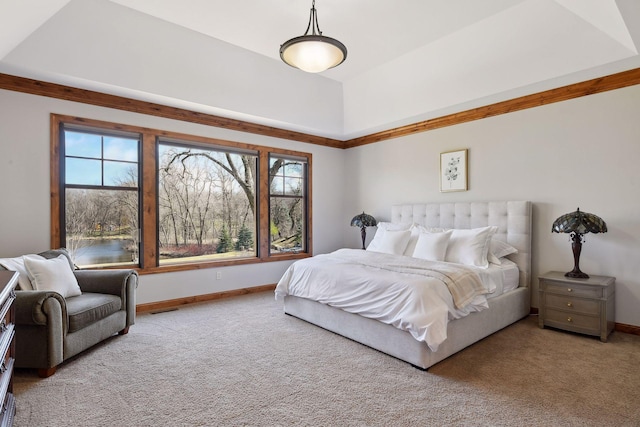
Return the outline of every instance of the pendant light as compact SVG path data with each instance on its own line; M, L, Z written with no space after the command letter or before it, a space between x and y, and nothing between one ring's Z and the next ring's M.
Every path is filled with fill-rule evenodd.
M346 58L347 54L347 50L344 44L337 40L329 37L323 36L319 28L316 8L315 7L315 0L313 0L308 26L304 35L290 39L281 45L280 50L280 56L283 61L289 65L307 72L314 73L321 72L334 67L342 63Z

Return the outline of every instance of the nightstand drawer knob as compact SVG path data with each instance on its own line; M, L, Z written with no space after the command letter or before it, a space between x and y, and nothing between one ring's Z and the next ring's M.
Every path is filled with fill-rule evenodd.
M568 288L567 291L569 292L573 292L573 289L572 288Z
M568 322L572 322L572 318L570 317L568 317L567 320Z
M570 302L569 301L566 305L568 306L566 307L573 307L573 304Z

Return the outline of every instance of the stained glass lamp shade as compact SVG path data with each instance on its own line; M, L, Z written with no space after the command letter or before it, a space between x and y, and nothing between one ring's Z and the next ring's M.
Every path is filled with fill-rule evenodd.
M603 233L607 232L607 227L605 222L599 217L593 214L580 211L579 207L575 212L564 214L554 221L552 228L552 232L561 233L569 233L572 240L572 247L574 258L574 269L564 275L567 277L578 278L589 278L587 274L580 271L579 262L582 244L582 236L587 233Z
M361 229L362 243L362 249L365 249L366 227L376 226L377 222L373 216L366 214L363 210L362 214L359 214L353 217L350 225L358 227Z

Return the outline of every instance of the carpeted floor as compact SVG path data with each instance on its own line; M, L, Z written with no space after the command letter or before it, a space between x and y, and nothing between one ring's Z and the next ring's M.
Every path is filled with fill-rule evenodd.
M17 370L13 384L18 404L15 426L438 426L640 426L640 336L613 332L607 344L592 338L537 327L536 317L527 318L495 334L423 372L396 359L286 315L269 292L183 307L166 313L140 315L127 336L117 336L62 365L54 376L40 380L32 370Z

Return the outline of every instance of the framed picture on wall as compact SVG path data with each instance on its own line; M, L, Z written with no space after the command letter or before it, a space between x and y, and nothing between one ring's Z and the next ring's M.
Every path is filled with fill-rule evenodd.
M468 153L468 149L454 151L441 153L440 158L440 192L467 191L468 187L467 161Z

